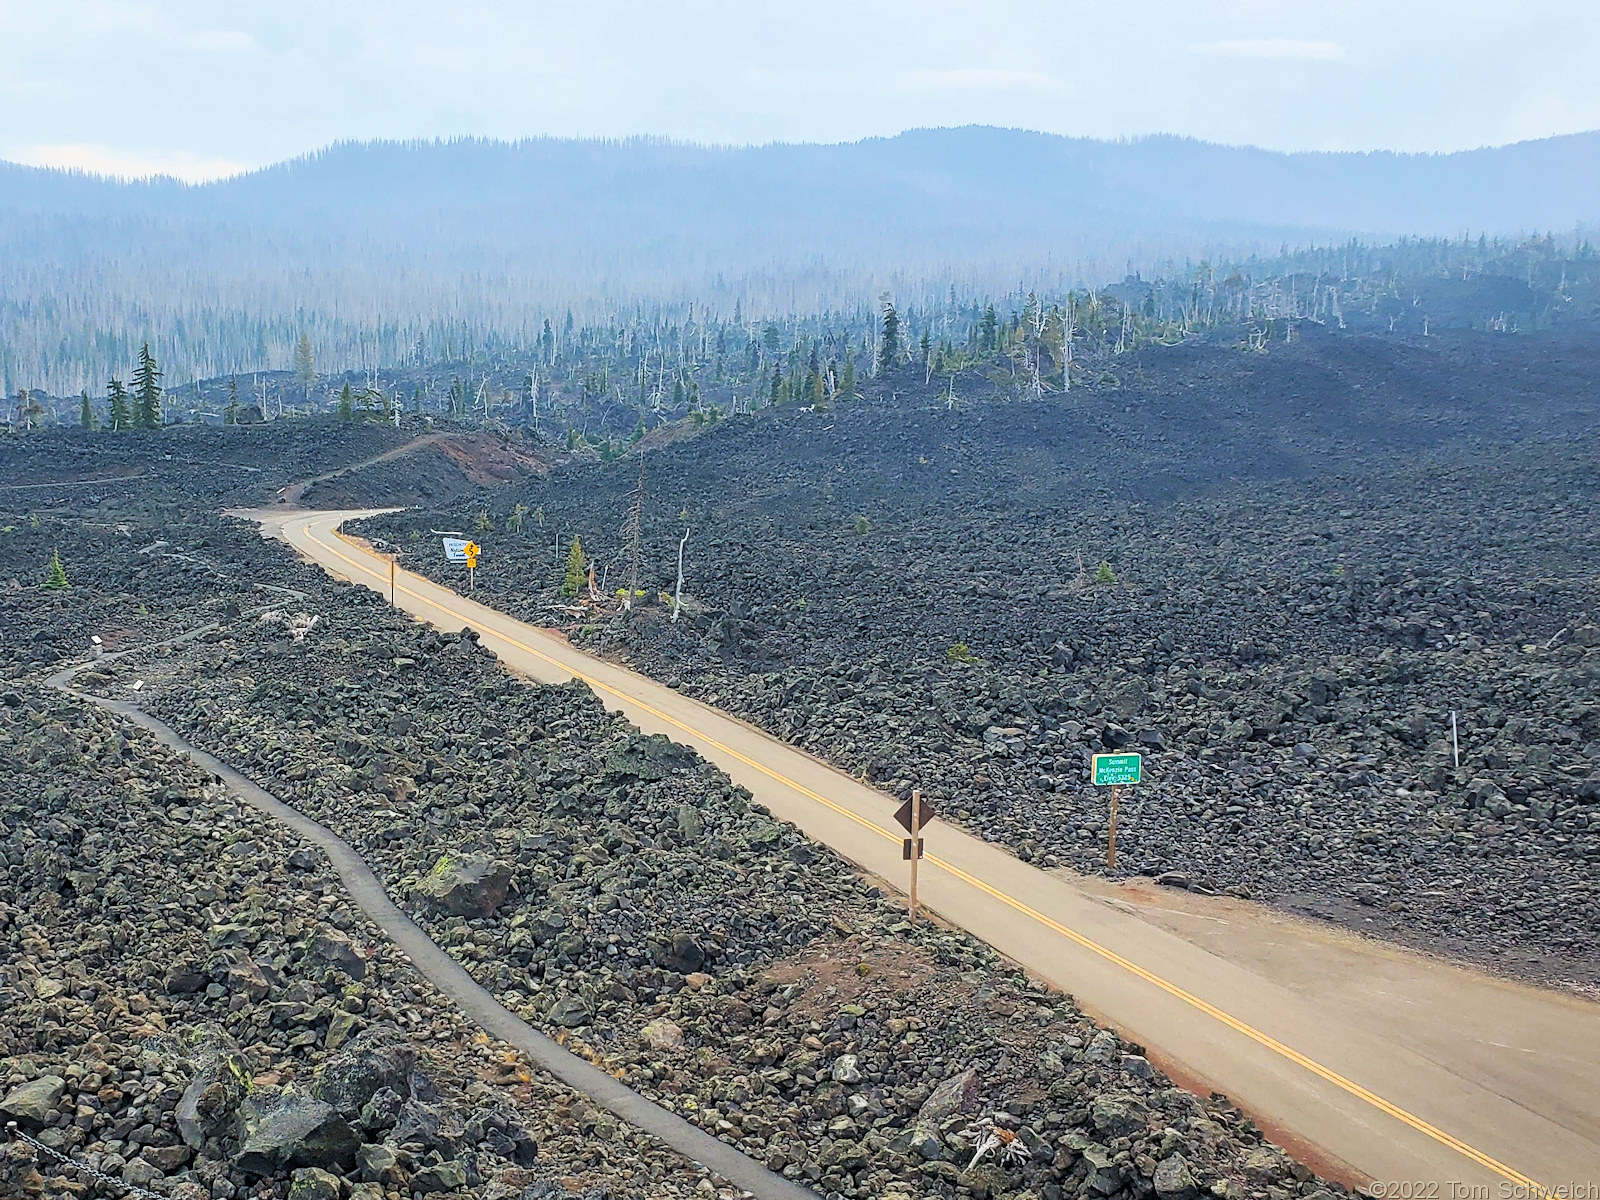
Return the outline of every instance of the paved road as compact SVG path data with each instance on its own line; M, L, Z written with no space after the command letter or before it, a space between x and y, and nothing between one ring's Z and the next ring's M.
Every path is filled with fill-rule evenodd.
M1229 1094L1278 1139L1327 1173L1351 1182L1422 1181L1440 1185L1439 1200L1504 1199L1505 1188L1600 1183L1600 1006L1571 997L1499 981L1358 938L1330 948L1324 936L1286 923L1269 928L1265 944L1242 925L1234 942L1186 935L1174 920L1106 895L1105 887L1037 869L979 838L938 822L929 832L920 892L928 908L975 934L1150 1050L1152 1058L1187 1086ZM648 732L664 732L715 762L770 809L872 874L898 885L905 875L893 799L729 715L403 570L395 597L400 608L444 630L471 626L510 667L541 681L587 680L604 702ZM341 523L362 513L275 511L246 514L332 573L389 594L388 562L338 532Z

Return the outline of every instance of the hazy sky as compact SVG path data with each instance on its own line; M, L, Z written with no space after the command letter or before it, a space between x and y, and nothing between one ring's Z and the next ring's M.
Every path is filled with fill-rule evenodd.
M1600 127L1600 4L1592 0L1158 0L1017 2L829 0L702 2L595 0L147 0L0 0L0 158L133 174L161 170L198 179L279 160L337 140L388 137L660 134L701 141L846 140L918 126L987 123L1098 137L1164 132L1285 149L1451 150Z

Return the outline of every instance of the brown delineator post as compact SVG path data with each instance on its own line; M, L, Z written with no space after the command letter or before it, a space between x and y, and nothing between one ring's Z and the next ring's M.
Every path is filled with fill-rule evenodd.
M1107 856L1107 870L1115 870L1118 808L1120 785L1113 785L1110 790L1109 834Z

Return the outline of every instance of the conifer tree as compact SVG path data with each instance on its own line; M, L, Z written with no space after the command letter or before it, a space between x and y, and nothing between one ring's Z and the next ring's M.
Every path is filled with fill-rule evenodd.
M354 415L353 396L349 383L347 381L343 386L338 400L337 417L340 421L351 421Z
M893 368L898 363L901 351L901 336L900 317L893 303L885 296L883 303L882 328L877 361L877 370L880 374Z
M297 384L301 387L303 399L307 396L317 380L314 351L307 335L302 333L296 345L294 369L294 376Z
M230 376L228 388L228 402L225 412L224 423L228 425L234 425L238 423L239 406L237 392L237 377Z
M571 597L577 595L585 582L586 561L580 538L575 535L569 551L564 581L561 587L561 594Z
M840 389L840 394L843 399L853 399L855 394L855 371L853 359L853 355L847 353L844 359L841 376Z
M998 347L998 317L992 302L985 309L981 319L980 328L980 340L979 347L980 351L992 351Z
M41 586L45 590L60 591L70 590L70 585L57 551L53 551L52 558L48 564L46 577Z
M88 392L85 388L81 393L80 426L85 430L91 430L96 426Z
M143 428L158 429L163 423L160 379L162 375L145 342L141 349L137 366L133 376L133 392L135 399L134 422Z
M133 417L127 389L120 379L114 377L107 383L107 389L109 404L109 428L115 431L127 430L133 426Z

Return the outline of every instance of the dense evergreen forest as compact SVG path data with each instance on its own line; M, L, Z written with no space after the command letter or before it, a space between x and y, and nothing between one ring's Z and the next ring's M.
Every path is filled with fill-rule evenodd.
M647 140L351 144L203 187L162 180L132 183L0 164L0 386L68 397L128 373L146 344L171 385L252 374L243 404L296 407L315 399L308 384L281 395L258 373L291 372L303 337L321 375L389 376L457 362L474 387L517 388L530 376L566 387L605 370L605 391L720 393L724 406L751 401L797 344L818 343L819 371L831 357L871 367L880 293L892 294L912 333L963 352L990 297L1006 320L1020 321L1026 298L1116 325L1125 349L1133 324L1095 305L1132 305L1136 317L1191 329L1217 313L1322 312L1362 306L1390 270L1417 283L1408 308L1447 320L1424 277L1448 264L1517 279L1510 249L1535 231L1556 233L1559 255L1577 255L1600 193L1600 135L1580 135L1454 155L1282 154L1162 137L1115 143L979 127L919 131L851 144L710 148ZM1556 316L1508 283L1506 294L1473 298L1470 319L1528 325ZM1402 234L1448 239L1369 250Z

